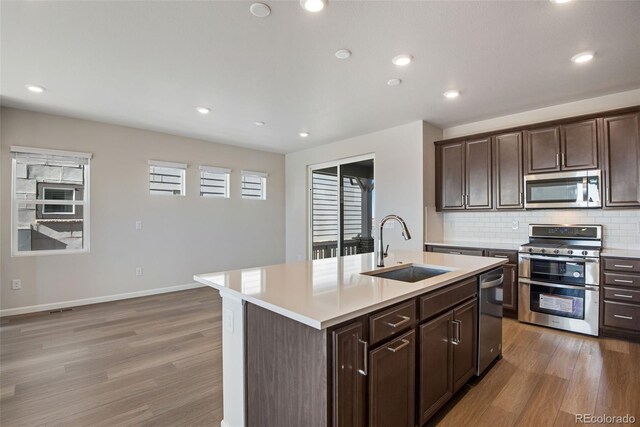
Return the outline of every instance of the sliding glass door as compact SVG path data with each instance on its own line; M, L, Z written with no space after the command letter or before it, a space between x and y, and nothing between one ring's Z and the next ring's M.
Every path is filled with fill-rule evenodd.
M374 220L373 202L374 198L374 158L362 158L310 167L311 196L310 223L311 259L317 259L373 252L374 242L372 231Z

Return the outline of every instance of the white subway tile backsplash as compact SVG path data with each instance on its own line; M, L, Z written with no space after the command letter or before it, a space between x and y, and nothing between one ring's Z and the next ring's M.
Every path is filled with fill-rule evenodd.
M533 224L557 224L561 223L584 224L603 224L604 246L610 249L640 249L640 209L629 210L549 210L514 212L455 212L443 214L444 234L444 240L476 241L487 244L491 242L525 243L528 239L528 225ZM518 221L520 227L516 230L512 229L513 221Z

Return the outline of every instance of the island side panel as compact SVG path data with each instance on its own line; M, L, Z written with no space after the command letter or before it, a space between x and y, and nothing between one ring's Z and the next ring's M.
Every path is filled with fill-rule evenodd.
M292 426L326 427L328 423L327 343L326 331L313 328L255 305L247 303L245 307L246 312L245 327L247 417L247 426Z

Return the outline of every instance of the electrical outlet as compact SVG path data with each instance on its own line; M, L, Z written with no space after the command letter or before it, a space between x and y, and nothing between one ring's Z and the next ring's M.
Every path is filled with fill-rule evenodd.
M512 230L518 230L519 228L519 221L515 220L513 220L512 223Z
M13 280L12 281L12 290L17 290L21 289L21 280L19 279L15 279Z
M143 271L142 267L136 267L135 272L136 276L141 276L143 275Z
M142 230L143 227L142 222L141 220L137 220L136 222L135 220L135 229L138 230Z

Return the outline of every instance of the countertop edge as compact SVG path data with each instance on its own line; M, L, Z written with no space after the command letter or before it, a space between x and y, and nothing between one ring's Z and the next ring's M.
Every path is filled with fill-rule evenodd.
M440 242L430 241L425 241L424 245L434 246L453 247L460 247L472 249L495 250L501 250L516 251L516 253L521 245L522 244L505 242L504 243L496 242L481 242L459 241Z

